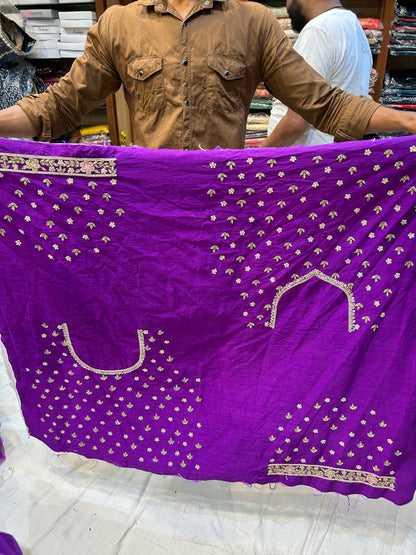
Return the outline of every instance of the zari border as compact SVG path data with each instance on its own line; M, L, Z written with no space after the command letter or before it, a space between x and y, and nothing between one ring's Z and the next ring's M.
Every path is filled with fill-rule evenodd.
M278 475L304 477L319 478L332 481L362 484L372 487L377 488L389 489L395 491L395 477L379 476L373 473L363 471L348 469L343 469L319 465L293 464L272 464L268 465L268 476Z
M0 156L0 172L13 172L34 174L61 175L95 178L113 176L117 176L116 163L116 158L82 158L43 156L2 153Z
M280 300L283 295L292 288L305 282L314 277L316 277L340 289L346 294L348 301L348 332L354 332L357 328L355 324L355 300L351 290L350 286L316 269L315 269L304 275L298 278L284 286L279 288L277 293L274 298L272 308L269 326L274 329L275 327L277 315L277 307Z
M137 330L138 334L139 343L140 351L140 356L138 361L132 366L124 369L106 370L98 369L90 366L80 359L76 353L72 344L67 324L65 323L57 327L62 329L65 340L65 346L67 346L70 353L77 363L85 369L95 373L106 375L111 375L126 374L138 369L142 365L145 358L144 335L144 330Z

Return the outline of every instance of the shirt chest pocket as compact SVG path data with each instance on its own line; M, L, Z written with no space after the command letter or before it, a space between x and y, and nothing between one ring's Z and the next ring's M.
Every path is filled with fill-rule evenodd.
M245 78L247 74L247 64L240 59L228 56L214 54L208 56L208 66L209 70L208 83L209 105L210 109L220 112L228 113L240 110L243 106L243 100L245 96Z
M158 111L166 105L166 94L163 76L163 59L160 57L148 57L144 58L138 58L131 60L127 63L127 79L125 85L126 91L134 98L135 114L144 117L149 114Z

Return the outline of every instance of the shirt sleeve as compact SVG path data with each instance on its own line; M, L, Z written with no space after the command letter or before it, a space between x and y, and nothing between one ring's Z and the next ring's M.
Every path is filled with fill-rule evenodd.
M83 55L75 60L69 72L56 84L50 87L43 93L39 95L30 95L17 102L29 118L37 131L37 137L41 140L46 141L59 136L77 127L82 117L90 111L110 94L116 92L120 86L121 80L112 62L110 52L107 43L109 20L112 14L112 8L108 9L94 26L89 31Z
M262 45L262 78L275 97L301 116L313 126L323 132L334 136L334 141L357 140L362 138L368 125L369 121L379 105L368 97L351 95L336 87L331 87L295 50L272 14L265 13L263 23L264 27L261 36L264 37Z

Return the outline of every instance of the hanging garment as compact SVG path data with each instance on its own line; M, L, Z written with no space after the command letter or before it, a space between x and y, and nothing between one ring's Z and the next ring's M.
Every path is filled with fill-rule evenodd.
M415 222L416 180L416 137L279 149L178 151L0 141L0 331L14 372L28 431L52 448L160 474L175 474L187 479L311 485L319 490L386 498L399 505L411 501L416 486L416 351Z

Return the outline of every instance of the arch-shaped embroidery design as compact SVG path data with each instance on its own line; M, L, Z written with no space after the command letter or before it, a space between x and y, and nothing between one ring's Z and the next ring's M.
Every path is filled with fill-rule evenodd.
M274 298L269 326L273 329L275 327L277 315L277 310L278 304L282 296L288 291L294 287L304 283L314 277L316 277L342 290L346 294L348 302L348 331L352 332L358 329L358 327L355 323L355 300L351 290L351 286L323 273L316 268L308 273L296 279L284 286L279 288Z
M130 367L121 369L110 369L104 370L95 368L85 363L76 353L72 344L67 324L65 323L59 326L62 329L66 345L70 353L77 363L85 369L95 373L107 375L127 374L138 369L143 363L145 358L144 335L144 330L137 330L140 350L139 359L135 364Z

